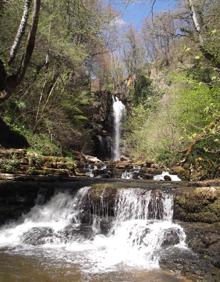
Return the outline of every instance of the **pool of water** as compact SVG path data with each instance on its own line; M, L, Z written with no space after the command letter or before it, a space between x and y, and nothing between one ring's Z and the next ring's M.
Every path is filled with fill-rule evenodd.
M172 271L157 270L155 271L149 271L130 269L121 267L118 271L98 273L83 272L80 266L76 264L68 263L68 261L62 260L54 260L51 258L47 258L42 254L40 252L35 255L28 255L16 254L6 249L1 251L0 252L0 282L82 282L86 281L93 282L119 282L117 281L124 282L173 282L180 281L187 282L192 281L185 278L181 275Z

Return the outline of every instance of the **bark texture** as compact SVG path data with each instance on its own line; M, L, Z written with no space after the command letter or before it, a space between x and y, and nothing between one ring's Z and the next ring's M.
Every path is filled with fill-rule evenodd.
M19 48L23 37L25 32L29 16L30 10L31 0L25 0L24 2L24 6L22 18L16 35L12 46L10 52L9 64L11 64L14 60L16 56L17 52Z
M26 71L31 59L34 49L37 31L40 11L41 4L41 0L34 0L33 9L33 14L31 26L28 36L27 41L26 48L20 65L17 71L12 75L8 75L5 68L4 64L0 59L0 103L2 103L10 97L19 85L23 79L25 75ZM17 49L15 49L19 47L19 40L20 42L23 35L22 34L22 27L21 29L17 34L14 44L13 50L15 51L11 52L16 56ZM23 16L27 17L27 11L25 12L24 10ZM23 28L25 28L25 24L23 22ZM25 6L25 10L29 8Z

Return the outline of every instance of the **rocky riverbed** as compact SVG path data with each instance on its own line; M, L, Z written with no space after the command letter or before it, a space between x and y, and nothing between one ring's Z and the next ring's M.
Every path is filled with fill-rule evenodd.
M151 201L158 206L158 210L160 210L160 202L162 198L162 191L174 194L174 220L183 227L186 234L186 242L189 249L180 253L178 249L173 249L167 254L161 257L160 264L162 268L172 270L190 278L190 281L219 281L220 277L220 215L220 182L218 179L206 182L163 182L136 180L127 180L88 178L47 177L31 176L27 176L18 178L14 180L4 180L0 181L0 225L17 220L22 214L26 214L35 204L42 205L47 202L52 196L58 192L67 191L72 194L76 193L80 187L88 186L92 187L85 198L84 205L84 212L82 221L86 224L91 221L91 217L101 212L108 213L108 221L104 220L99 224L103 234L108 233L109 227L109 223L115 215L115 211L114 206L117 189L122 188L140 188L143 199L148 191L152 191ZM170 240L176 240L175 234L171 233Z

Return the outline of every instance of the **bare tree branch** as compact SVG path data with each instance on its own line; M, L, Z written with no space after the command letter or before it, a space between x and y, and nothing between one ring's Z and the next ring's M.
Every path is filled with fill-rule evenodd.
M153 0L151 7L151 11L152 23L154 22L154 7L156 3L157 0Z

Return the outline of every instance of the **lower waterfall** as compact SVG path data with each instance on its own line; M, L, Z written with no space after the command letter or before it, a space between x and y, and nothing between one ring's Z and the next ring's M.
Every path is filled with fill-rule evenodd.
M90 193L93 188L87 187L83 187L74 195L67 193L61 192L53 196L46 204L42 205L36 204L29 213L23 216L16 222L1 227L0 232L0 248L10 252L21 253L24 255L38 255L48 257L53 260L80 265L81 271L95 273L112 271L125 268L152 269L159 268L160 256L168 249L173 247L182 248L186 248L184 231L181 226L172 222L173 212L173 198L172 194L156 190L148 191L144 189L134 188L118 189L112 207L102 194L98 205L94 203Z

